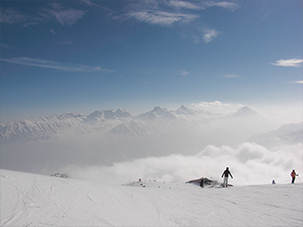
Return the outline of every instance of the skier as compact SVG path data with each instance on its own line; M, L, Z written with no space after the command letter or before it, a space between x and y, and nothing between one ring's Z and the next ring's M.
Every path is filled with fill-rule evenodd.
M228 176L230 175L233 180L233 177L229 170L229 167L226 167L226 169L223 173L221 177L223 178L224 175L223 187L227 187L228 185Z
M292 183L291 181L292 185L295 181L296 176L300 176L297 174L296 174L295 170L293 170L290 175L291 175L292 179Z
M202 178L201 177L200 186L201 187L203 188L204 186L204 179Z

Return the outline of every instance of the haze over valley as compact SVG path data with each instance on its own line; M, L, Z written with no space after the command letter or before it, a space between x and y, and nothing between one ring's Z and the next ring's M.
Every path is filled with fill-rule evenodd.
M300 157L303 137L302 123L289 124L277 128L261 115L247 106L243 106L235 112L228 114L220 114L199 110L193 110L183 105L176 110L169 110L165 108L157 107L150 111L135 116L124 109L95 111L88 115L77 113L66 113L17 122L2 124L0 134L1 144L1 166L5 169L46 174L57 172L67 172L71 175L76 175L101 180L111 178L121 180L125 177L131 179L134 173L140 177L156 177L165 180L165 176L171 180L183 181L194 175L204 174L205 176L218 177L224 165L232 165L237 171L242 172L238 179L239 183L246 184L244 180L247 171L246 164L253 162L255 164L249 167L249 178L253 179L263 171L263 165L268 164L267 171L268 177L275 176L279 169L287 171L294 166L301 168L301 161L295 157ZM116 168L127 169L135 168L133 171L117 172ZM97 169L94 174L90 168ZM97 175L92 177L87 172ZM169 168L167 173L165 168Z

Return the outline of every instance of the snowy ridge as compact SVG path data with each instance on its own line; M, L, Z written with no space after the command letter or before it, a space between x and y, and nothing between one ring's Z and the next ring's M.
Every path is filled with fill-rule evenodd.
M259 117L263 117L260 114L246 106L243 107L236 112L230 115L233 117L245 117L250 116Z
M175 111L175 114L191 115L195 115L198 114L198 111L195 111L188 108L183 105L179 108L179 109Z
M0 226L124 226L294 226L303 226L303 203L302 184L243 186L228 188L201 188L192 184L166 182L148 181L143 180L138 183L131 183L127 186L96 183L66 178L53 177L1 170L1 208Z
M223 116L202 112L192 110L182 105L177 111L171 111L164 108L156 107L151 111L139 115L135 117L124 109L112 110L104 110L96 111L86 116L81 114L71 113L65 113L52 116L48 118L44 117L12 123L2 124L0 128L0 141L4 142L15 141L24 141L57 138L61 136L75 136L88 135L91 133L99 133L101 137L105 133L132 135L137 136L144 136L161 133L168 134L172 133L172 129L177 130L187 132L193 131L194 133L203 134L217 133L217 131L225 132L227 130L234 130L231 128L238 128L238 121L241 121L242 129L246 129L250 126L250 135L243 135L249 137L256 133L264 132L271 126L263 118L263 117L247 107L244 107L234 114L230 116ZM243 124L248 121L250 125Z
M283 144L291 144L303 141L303 122L299 122L301 123L297 123L282 125L279 129L271 131L266 133L260 134L255 135L249 139L249 141L254 142L267 146L275 146Z
M85 116L81 114L71 113L62 113L64 114L54 115L48 118L42 117L30 120L25 120L18 122L13 123L9 123L5 125L3 124L0 130L0 141L20 140L24 141L29 140L42 139L46 139L53 134L56 134L57 132L77 126L85 120Z
M166 109L165 108L163 109L160 107L155 107L153 110L146 113L142 114L137 117L137 119L144 120L163 120L168 121L175 120L176 118L176 117L173 113L173 112Z
M67 136L72 135L76 132L80 134L87 133L94 131L99 131L98 129L102 128L108 125L105 121L111 121L127 119L132 119L132 115L125 110L121 109L116 110L118 111L109 110L101 111L96 111L91 114L87 116L77 113L65 113L52 116L48 118L46 117L42 117L30 120L25 120L18 122L10 123L6 124L2 124L0 130L0 141L4 142L9 141L25 141L43 139L49 139L57 135L61 136L62 134ZM111 123L110 125L114 124L118 124L122 122Z
M96 111L92 113L86 117L85 122L89 122L96 123L96 121L103 121L112 119L113 121L114 119L127 118L132 119L133 117L131 114L124 109L119 109L116 111L112 110L108 110L102 111L103 110L97 111Z
M151 134L146 126L147 125L142 122L133 120L125 123L120 124L112 129L108 132L116 135L130 135L142 137L147 136Z

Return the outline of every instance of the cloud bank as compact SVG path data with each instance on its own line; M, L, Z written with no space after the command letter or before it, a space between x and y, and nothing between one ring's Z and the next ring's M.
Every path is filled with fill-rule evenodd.
M278 183L289 183L291 179L289 175L292 169L296 169L299 174L303 171L302 158L302 151L303 145L299 144L290 146L285 146L269 150L257 144L251 143L243 143L234 149L228 146L217 147L215 146L208 146L202 151L196 155L190 156L175 154L163 157L151 157L116 163L111 166L69 166L64 169L71 177L91 181L115 184L128 183L139 179L176 182L185 182L192 179L203 177L210 178L221 182L221 175L226 166L229 166L234 178L231 183L237 185L264 184L269 184L274 180Z

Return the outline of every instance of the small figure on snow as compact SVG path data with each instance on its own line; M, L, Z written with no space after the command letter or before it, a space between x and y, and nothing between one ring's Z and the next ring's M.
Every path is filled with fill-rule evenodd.
M292 183L291 181L292 185L295 181L296 176L300 176L297 174L296 174L295 170L293 170L290 175L291 175L292 179Z
M227 187L228 185L228 176L230 175L233 180L233 177L229 170L229 167L226 167L226 169L223 173L221 177L223 178L224 175L223 187Z
M200 186L201 187L203 188L204 186L204 179L202 178L201 177Z

